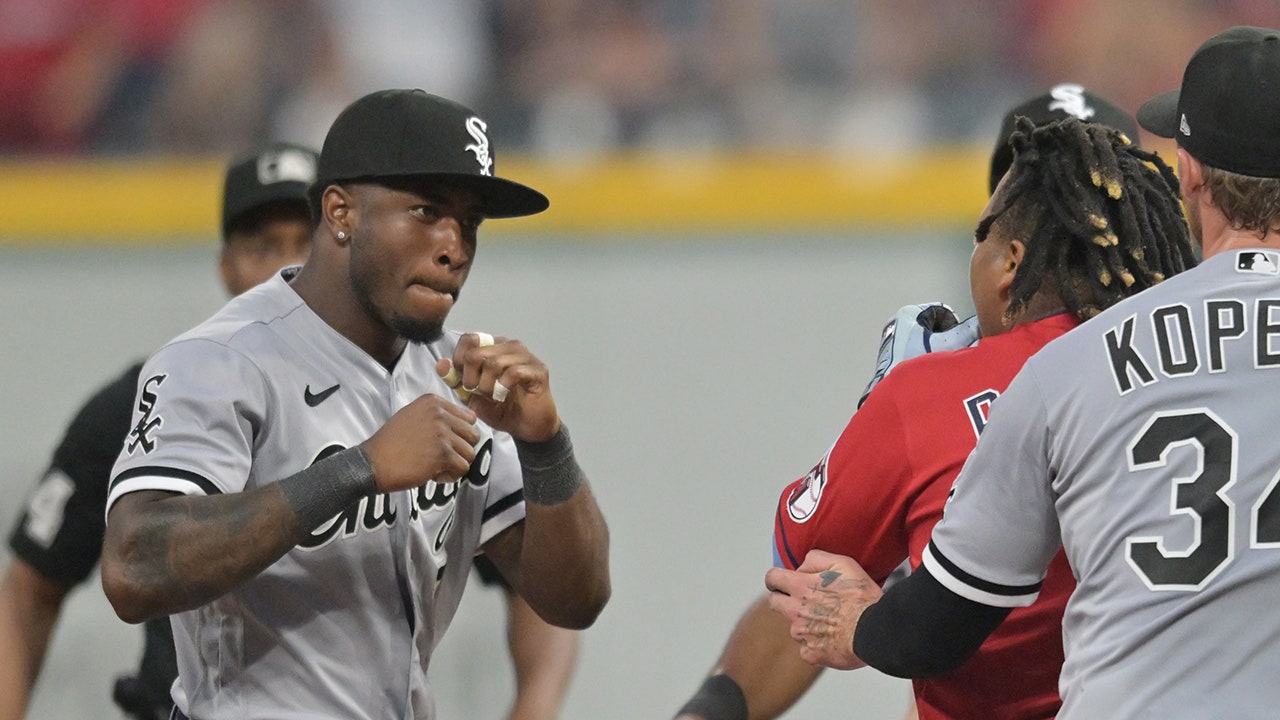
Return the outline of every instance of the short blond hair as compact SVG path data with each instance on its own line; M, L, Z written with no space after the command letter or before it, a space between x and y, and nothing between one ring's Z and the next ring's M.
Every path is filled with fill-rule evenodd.
M1260 237L1273 231L1280 232L1280 178L1265 178L1244 175L1204 165L1204 183L1214 204L1234 229L1257 232Z

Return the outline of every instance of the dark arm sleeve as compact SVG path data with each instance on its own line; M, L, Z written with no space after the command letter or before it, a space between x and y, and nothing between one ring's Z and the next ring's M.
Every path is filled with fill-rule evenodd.
M101 553L105 523L105 503L110 474L128 431L141 364L132 367L114 381L101 389L80 408L54 453L50 466L30 497L26 508L13 529L9 543L14 553L47 578L70 585L82 582L93 570Z
M984 605L962 597L946 588L921 565L905 579L893 585L879 601L869 607L861 617L854 640L854 653L871 666L889 675L907 678L923 678L941 674L957 668L970 657L1012 610L1007 608Z

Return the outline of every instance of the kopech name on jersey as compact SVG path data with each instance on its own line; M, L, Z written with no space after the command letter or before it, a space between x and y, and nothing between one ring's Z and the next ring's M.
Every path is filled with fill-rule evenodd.
M1146 357L1134 343L1140 324L1136 315L1129 316L1102 336L1118 393L1123 396L1138 387L1151 385L1161 378L1187 377L1202 372L1222 374L1226 369L1225 349L1228 343L1251 343L1254 369L1280 368L1280 298L1256 300L1250 308L1240 299L1206 299L1198 309L1182 303L1165 305L1154 309L1149 315L1149 329L1154 338L1157 357Z

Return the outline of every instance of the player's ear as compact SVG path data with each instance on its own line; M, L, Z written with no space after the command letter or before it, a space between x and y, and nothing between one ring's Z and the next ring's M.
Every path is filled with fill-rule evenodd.
M998 283L1001 294L1006 294L1011 286L1018 269L1026 256L1027 246L1022 240L1012 239L1005 244L1002 271Z
M1186 198L1191 197L1204 183L1203 165L1182 148L1177 147L1177 174L1182 195Z
M351 238L351 232L353 199L348 190L340 185L333 184L327 187L321 195L321 209L322 221L330 230L330 236L336 238L337 244L345 246Z

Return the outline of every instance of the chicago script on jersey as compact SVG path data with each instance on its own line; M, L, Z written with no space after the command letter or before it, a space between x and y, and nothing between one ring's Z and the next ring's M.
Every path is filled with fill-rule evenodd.
M361 532L372 532L393 526L398 516L392 494L381 493L363 497L312 532L311 536L300 544L301 548L312 549L318 548L338 537L351 537ZM481 444L466 476L453 483L444 483L431 480L411 491L410 521L418 521L425 514L432 512L443 512L452 517L459 486L466 483L478 488L487 484L492 454L492 438ZM443 537L453 523L447 518L437 539L438 546L443 544ZM343 448L332 446L319 453L317 461Z

